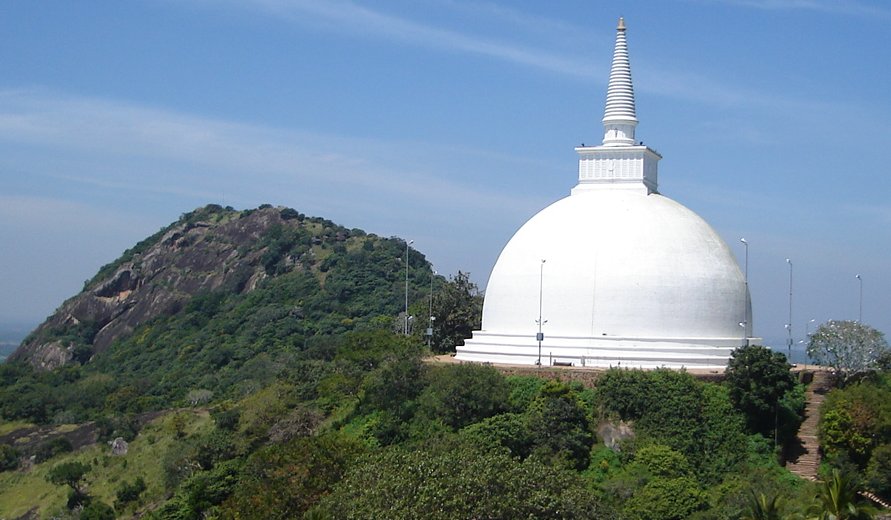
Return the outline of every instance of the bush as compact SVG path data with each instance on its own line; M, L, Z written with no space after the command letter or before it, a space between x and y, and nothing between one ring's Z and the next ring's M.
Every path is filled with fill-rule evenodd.
M90 500L88 504L84 507L79 516L80 520L113 520L116 518L115 511L109 505L97 500Z
M461 364L437 367L429 374L427 386L418 399L419 405L419 413L429 419L435 419L456 430L506 410L509 388L504 378L497 370L490 366L475 364Z
M216 424L217 428L228 431L235 431L238 427L241 414L240 410L233 408L226 410L220 410L212 412L212 417Z
M694 480L684 477L678 478L656 478L647 483L643 488L636 492L628 502L625 508L632 518L643 520L681 520L689 518L691 514L705 506L704 496L699 490Z
M146 488L146 484L143 478L140 476L131 483L125 482L117 489L116 496L115 507L119 508L131 502L138 500L140 495Z
M344 436L334 434L317 437L298 438L282 445L275 445L262 448L249 457L242 470L232 496L223 506L224 517L277 519L298 518L328 493L364 448L358 443Z
M891 444L885 444L873 450L865 475L867 481L868 487L873 491L887 500L891 498Z
M20 457L19 451L12 446L7 444L0 444L0 471L8 471L17 469L19 467Z

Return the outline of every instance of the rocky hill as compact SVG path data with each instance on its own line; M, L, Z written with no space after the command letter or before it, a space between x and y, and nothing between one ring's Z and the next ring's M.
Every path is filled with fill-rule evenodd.
M330 269L356 251L368 254L385 249L385 286L397 282L404 242L367 235L362 230L349 230L324 219L308 217L292 209L263 206L255 210L238 211L216 205L209 205L191 212L125 252L119 259L103 267L95 277L86 283L82 292L66 301L28 337L11 357L9 361L25 361L38 368L54 369L74 360L84 364L94 355L106 351L114 341L128 337L140 326L162 317L176 315L198 294L244 294L252 292L265 280L294 272L309 273L324 286ZM391 291L377 311L398 313L396 293ZM356 288L344 287L348 294ZM428 265L420 258L417 264Z

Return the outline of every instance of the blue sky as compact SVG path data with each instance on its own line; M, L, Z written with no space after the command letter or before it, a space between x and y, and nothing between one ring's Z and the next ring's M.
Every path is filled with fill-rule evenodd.
M891 170L891 4L877 0L712 0L503 2L459 0L364 1L295 0L11 1L0 6L0 322L39 322L98 270L132 244L198 206L213 202L245 209L264 203L283 205L382 235L410 238L442 274L465 270L483 287L502 247L529 216L568 193L577 178L574 145L600 142L603 104L617 17L625 16L639 120L638 136L661 153L660 191L704 216L742 259L741 236L749 240L755 333L781 343L788 312L788 256L793 262L793 331L800 340L807 320L858 318L858 273L863 276L863 320L891 334Z

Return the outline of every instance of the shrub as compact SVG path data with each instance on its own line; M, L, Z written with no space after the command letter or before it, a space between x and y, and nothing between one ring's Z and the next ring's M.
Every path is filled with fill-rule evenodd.
M19 465L20 459L19 460L20 455L19 451L12 446L7 444L0 444L0 471L8 471L17 469Z
M116 492L115 508L120 508L125 505L138 499L140 495L146 488L146 484L143 478L141 476L136 478L133 482L123 482Z

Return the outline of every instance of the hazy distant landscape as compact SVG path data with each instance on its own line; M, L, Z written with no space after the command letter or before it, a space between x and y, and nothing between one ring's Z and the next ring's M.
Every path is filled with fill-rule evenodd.
M4 361L15 349L27 335L36 325L36 323L32 324L14 323L0 323L0 362Z

